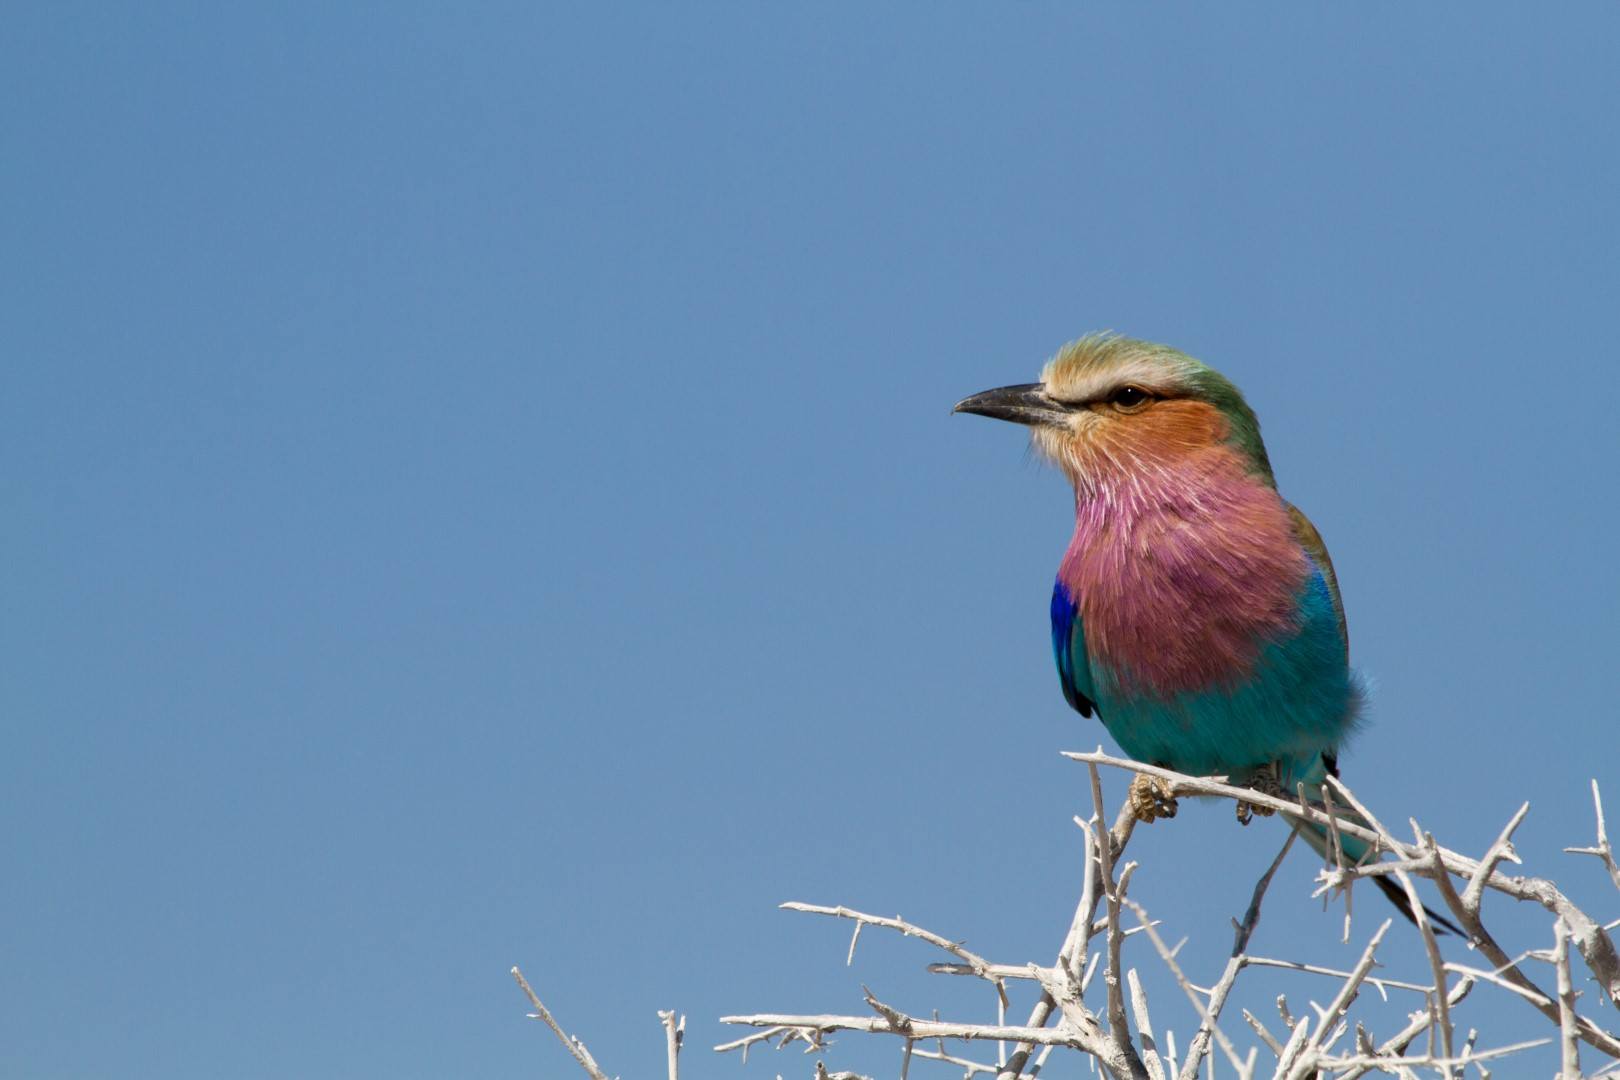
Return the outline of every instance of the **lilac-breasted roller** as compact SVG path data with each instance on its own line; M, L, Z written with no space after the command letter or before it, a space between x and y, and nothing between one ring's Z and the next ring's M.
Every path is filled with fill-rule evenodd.
M1040 382L998 388L967 398L954 409L1030 426L1035 447L1065 472L1075 489L1075 530L1057 571L1050 612L1055 658L1064 697L1082 716L1098 716L1122 750L1138 760L1194 775L1217 774L1272 793L1317 792L1362 712L1363 688L1349 665L1346 624L1336 575L1322 538L1304 514L1279 495L1255 415L1233 383L1215 370L1172 348L1112 335L1096 335L1070 343L1045 365ZM1139 774L1132 786L1132 802L1142 820L1173 816L1176 804L1163 784ZM1372 878L1409 918L1412 914L1405 893L1383 876ZM1368 845L1345 836L1344 851L1354 861ZM1308 827L1301 833L1321 852L1326 838Z

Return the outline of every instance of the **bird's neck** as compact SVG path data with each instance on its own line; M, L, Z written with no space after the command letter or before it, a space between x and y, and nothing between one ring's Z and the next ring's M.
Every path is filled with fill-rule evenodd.
M1286 507L1272 486L1254 475L1234 453L1197 454L1169 463L1093 476L1077 487L1075 530L1058 575L1081 606L1089 649L1125 682L1163 693L1198 689L1237 678L1251 667L1264 645L1297 629L1299 595L1310 565L1294 535Z

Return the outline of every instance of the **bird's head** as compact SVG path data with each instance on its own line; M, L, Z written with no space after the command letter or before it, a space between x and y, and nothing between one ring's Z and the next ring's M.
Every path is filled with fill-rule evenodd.
M1003 387L977 394L958 403L953 409L1029 425L1035 447L1070 475L1077 488L1091 488L1114 474L1122 478L1189 457L1225 449L1238 455L1245 468L1268 484L1275 484L1255 416L1236 387L1219 372L1170 347L1106 334L1088 336L1065 346L1044 366L1040 382Z

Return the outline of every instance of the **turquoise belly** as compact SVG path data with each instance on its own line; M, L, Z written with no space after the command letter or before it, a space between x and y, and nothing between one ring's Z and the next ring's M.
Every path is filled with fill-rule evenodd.
M1284 786L1317 768L1323 751L1335 751L1355 723L1361 694L1349 667L1328 588L1320 573L1312 575L1301 595L1299 631L1292 637L1265 645L1251 671L1220 686L1161 697L1140 693L1123 693L1106 665L1092 663L1090 675L1101 720L1124 751L1133 758L1194 774L1223 774L1239 777L1274 761L1282 761Z

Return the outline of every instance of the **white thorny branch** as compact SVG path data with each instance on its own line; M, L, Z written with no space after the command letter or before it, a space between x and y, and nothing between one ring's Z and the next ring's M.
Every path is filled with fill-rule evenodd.
M1511 839L1530 809L1525 803L1478 861L1443 848L1412 820L1413 841L1397 840L1338 778L1328 777L1323 803L1286 799L1209 777L1195 777L1107 755L1101 751L1065 754L1088 767L1094 815L1075 821L1084 836L1086 874L1073 916L1052 965L993 963L952 939L900 918L870 914L847 907L788 902L782 908L851 921L850 963L864 928L887 930L924 941L954 958L927 970L986 981L995 992L995 1024L907 1016L862 987L870 1015L764 1013L721 1017L721 1022L760 1029L714 1049L721 1052L803 1043L806 1053L826 1051L830 1032L847 1031L892 1036L902 1041L900 1080L906 1080L913 1058L946 1063L969 1080L1036 1078L1055 1048L1087 1054L1104 1075L1125 1080L1197 1080L1216 1047L1240 1080L1354 1079L1370 1072L1460 1078L1470 1066L1484 1080L1492 1076L1485 1064L1557 1040L1561 1080L1581 1078L1580 1047L1584 1043L1608 1060L1589 1076L1620 1078L1620 1037L1578 1011L1571 955L1578 955L1607 1000L1620 1007L1620 957L1607 930L1546 879L1508 876L1499 867L1519 861ZM1098 766L1123 769L1164 782L1170 795L1225 798L1284 815L1295 827L1256 886L1245 916L1235 920L1230 958L1210 988L1192 983L1142 905L1127 895L1136 863L1120 863L1137 820L1129 798L1107 827ZM1329 835L1330 863L1318 874L1319 891L1345 895L1345 939L1349 940L1351 886L1360 878L1389 874L1404 892L1417 923L1433 981L1426 984L1375 977L1376 953L1391 922L1378 927L1350 971L1255 955L1250 948L1267 888L1302 824L1320 825ZM1279 1038L1246 1009L1242 1015L1260 1042L1241 1052L1220 1022L1238 975L1250 968L1284 969L1339 980L1336 995L1315 1017L1292 1015L1283 996L1277 1002L1285 1033ZM1501 989L1540 1013L1556 1029L1548 1038L1485 1049L1476 1048L1477 1031L1459 1035L1452 1011L1481 983ZM1192 1007L1198 1025L1178 1069L1174 1034L1156 1032L1136 969L1122 970L1122 943L1137 933L1146 936ZM1510 957L1484 925L1480 909L1487 890L1539 904L1554 916L1552 948ZM1402 1029L1379 1042L1349 1014L1365 986L1421 994L1422 1004ZM1433 881L1447 909L1492 967L1485 969L1444 961L1413 879ZM609 1080L580 1041L563 1031L515 966L511 972L536 1011L592 1080ZM1599 859L1619 890L1620 870L1608 838L1601 799L1595 780L1596 845L1565 850ZM1007 1023L1009 982L1038 984L1041 993L1023 1025ZM669 1080L677 1080L685 1017L659 1012L666 1036ZM1347 860L1340 842L1345 835L1371 843L1373 853L1358 865ZM994 1062L947 1049L947 1042L997 1044ZM1544 991L1523 968L1530 959L1551 965L1554 987ZM812 1080L871 1080L852 1072L832 1072L818 1059ZM1101 1009L1088 1005L1085 996L1100 968L1105 988ZM1426 1032L1425 1051L1413 1047Z

